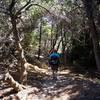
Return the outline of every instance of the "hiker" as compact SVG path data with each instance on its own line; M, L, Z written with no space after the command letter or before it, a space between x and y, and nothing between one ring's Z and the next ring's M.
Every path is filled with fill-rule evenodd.
M58 50L53 49L55 50L50 50L49 55L49 67L51 68L53 76L53 78L56 78L56 76L55 76L57 73L60 62L60 54L56 51Z

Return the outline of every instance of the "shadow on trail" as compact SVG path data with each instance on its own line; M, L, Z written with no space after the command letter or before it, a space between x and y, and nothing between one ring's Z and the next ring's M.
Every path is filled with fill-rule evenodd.
M57 76L57 79L56 80L52 79L52 76L48 75L41 75L36 73L30 72L28 75L28 85L30 86L29 90L26 90L21 93L25 93L24 94L27 92L28 93L27 96L27 100L100 100L100 83L95 81L95 79L87 78L86 78L82 76L78 75L65 71L66 72L59 72ZM7 87L7 85L6 84L2 85L4 84L0 85L0 93L4 94L3 95L3 97L1 94L1 98L6 97L4 96L9 96L13 94L16 95L13 90L11 91L12 88ZM40 90L37 92L32 92L33 90L31 89L35 87L36 87ZM6 93L2 93L2 91L6 91ZM9 100L14 100L12 99L6 99ZM20 100L18 99L13 99L16 100Z
M38 84L41 88L41 91L40 92L36 94L39 99L35 99L37 100L41 99L39 100L100 100L100 93L99 88L100 90L100 85L99 83L95 83L95 81L89 79L85 79L75 78L72 74L71 76L69 72L69 74L65 75L67 74L64 75L60 74L57 76L57 80L53 80L50 76L44 76L40 78L40 81L38 78L39 85L37 82L37 86Z

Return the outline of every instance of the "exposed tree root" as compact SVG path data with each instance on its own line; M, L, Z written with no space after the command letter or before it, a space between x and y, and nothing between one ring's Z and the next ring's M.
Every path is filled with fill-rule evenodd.
M48 70L46 69L39 68L38 66L30 64L31 63L26 63L28 67L29 71L31 68L32 70L37 72L38 73L43 74L47 74L48 72Z
M12 76L8 73L6 73L5 76L4 82L5 81L12 87L13 87L14 90L17 91L17 92L22 90L26 88L25 86L20 84L16 81L14 80Z
M23 85L14 80L13 76L10 76L12 75L8 72L9 73L6 73L4 77L4 81L8 83L14 90L18 92L24 90L22 89L26 89L27 88ZM31 70L40 74L47 74L48 70L46 69L39 68L38 66L35 66L29 63L25 63L25 66L27 66L27 69L30 70Z
M17 98L18 96L19 100L32 100L34 99L30 98L30 94L32 97L32 94L35 94L39 92L39 89L34 87L30 88L29 88L21 91L17 93Z

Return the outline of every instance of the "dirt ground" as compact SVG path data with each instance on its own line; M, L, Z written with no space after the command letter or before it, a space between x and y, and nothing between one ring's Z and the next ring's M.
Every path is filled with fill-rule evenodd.
M28 76L28 82L27 89L21 91L17 93L6 83L3 83L1 80L0 89L0 100L100 100L100 85L99 80L98 82L96 78L87 78L82 75L83 74L78 74L70 73L70 71L69 70L65 70L57 73L57 79L53 79L51 74L50 73L47 75L41 77L41 76L32 75L32 74Z

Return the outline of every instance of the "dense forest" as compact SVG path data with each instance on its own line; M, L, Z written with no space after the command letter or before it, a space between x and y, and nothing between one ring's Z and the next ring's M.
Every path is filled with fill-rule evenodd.
M100 100L100 90L98 90L100 87L100 0L0 0L0 85L0 100L88 100ZM49 51L55 49L60 55L60 61L59 70L57 75L58 79L53 81L52 74L50 74L49 65L48 60L49 62Z

